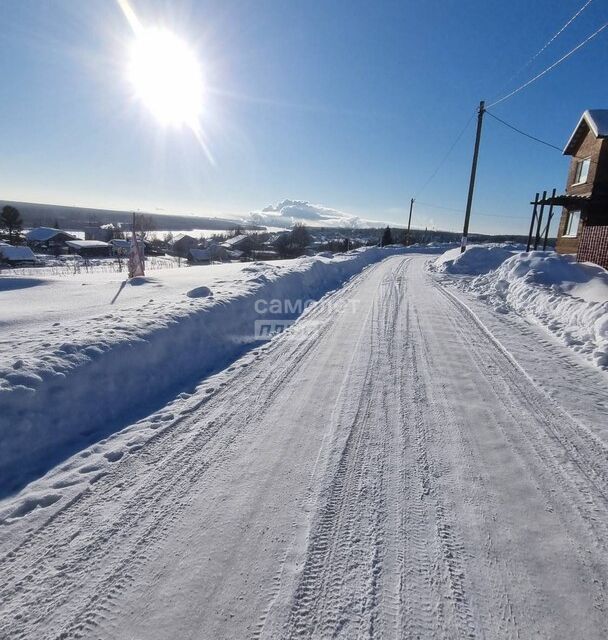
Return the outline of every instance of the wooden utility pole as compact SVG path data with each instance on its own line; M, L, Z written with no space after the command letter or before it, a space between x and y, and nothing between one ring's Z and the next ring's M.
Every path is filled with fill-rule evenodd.
M413 206L415 199L411 198L410 204L409 215L407 231L406 238L406 246L410 246L410 231L412 215Z
M461 253L465 251L467 243L471 210L473 198L476 174L479 151L482 127L483 120L483 116L485 112L485 103L482 99L479 106L476 136L471 171L469 187L467 201L464 224L461 245Z

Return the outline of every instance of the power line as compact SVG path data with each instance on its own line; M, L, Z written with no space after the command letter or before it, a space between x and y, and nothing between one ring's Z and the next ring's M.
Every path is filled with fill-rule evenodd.
M562 153L563 149L551 143L545 141L537 137L527 133L502 119L497 116L491 112L486 110L486 113L496 120L512 130L532 140L556 150ZM573 155L574 158L581 159L586 159L593 164L597 164L597 162L589 158L580 156Z
M587 7L593 0L587 0L569 20L551 37L539 51L535 54L511 76L509 78L504 84L500 92L505 88L528 67L551 45L553 41L561 35L568 27Z
M474 116L475 116L475 112L472 112L468 120L451 145L435 169L429 177L418 191L414 198L415 201L419 194L423 192L426 187L427 187L437 174L442 167L445 162L451 154L457 144L460 140L464 134Z
M581 48L601 32L608 26L608 22L606 22L593 33L566 54L532 78L509 93L487 106L488 109L508 99L524 89L559 65L562 62L568 58Z
M518 128L503 120L491 112L486 110L486 113L496 120L500 122L504 125L516 132L520 134L537 142L559 151L562 152L561 148L525 132Z
M418 204L432 208L440 209L454 212L462 214L465 210L426 202L417 201ZM477 216L490 217L512 219L528 219L530 216L513 216L507 215L495 214L481 213L476 211L473 213Z

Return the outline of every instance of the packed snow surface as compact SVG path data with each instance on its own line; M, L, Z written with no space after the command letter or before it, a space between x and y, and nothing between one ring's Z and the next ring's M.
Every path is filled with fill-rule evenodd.
M286 332L252 350L152 414L80 451L0 505L0 637L14 639L78 638L167 640L358 638L604 640L608 635L607 375L518 315L501 313L469 293L444 285L424 267L430 255L397 254L373 265L312 306ZM186 303L209 305L209 297L189 299L186 291L205 285L220 299L225 276L193 278L179 289ZM138 296L156 286L165 306L171 301L162 277L122 292ZM274 271L253 264L241 277L269 279L261 287L279 285ZM97 412L104 413L112 407L100 392ZM51 291L53 283L30 288L30 293ZM183 352L180 338L165 357ZM313 278L312 265L294 270ZM132 383L126 374L119 382L128 391ZM188 342L194 359L205 356ZM154 369L149 369L148 384L156 385Z
M459 277L454 280L460 288L476 295L489 303L497 310L504 313L515 312L540 324L577 352L581 353L603 369L608 369L608 272L592 263L578 263L573 256L541 251L523 252L508 244L474 245L461 255L459 250L450 250L438 258L431 267L438 272Z
M372 263L404 249L369 248L327 258L306 258L268 263L240 263L153 271L150 275L128 281L120 274L95 273L74 275L70 278L41 278L0 276L0 324L3 336L0 346L0 496L46 470L70 453L156 409L178 393L195 385L202 377L226 365L262 337L257 320L293 320L310 304ZM272 308L271 300L290 301Z

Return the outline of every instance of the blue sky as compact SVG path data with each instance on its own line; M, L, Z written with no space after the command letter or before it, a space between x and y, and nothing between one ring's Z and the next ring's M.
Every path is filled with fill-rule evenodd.
M483 0L370 1L348 0L233 0L132 0L131 4L144 25L164 24L193 45L205 72L206 92L203 128L216 164L211 164L188 129L163 128L135 98L126 77L127 53L133 34L117 4L110 0L9 0L0 4L0 21L4 26L0 47L1 105L0 198L86 206L214 215L243 215L285 198L306 200L371 219L403 224L411 196L417 195L414 225L460 230L463 214L434 206L464 209L474 133L473 120L438 174L422 193L418 193L482 97L489 101L529 78L565 53L608 20L606 3L594 0L570 27L507 87L505 83L580 7L584 0ZM486 117L471 231L526 232L530 198L540 189L564 186L568 160L555 151L522 138ZM562 146L585 108L606 108L608 29L556 69L493 110L498 116L541 138Z

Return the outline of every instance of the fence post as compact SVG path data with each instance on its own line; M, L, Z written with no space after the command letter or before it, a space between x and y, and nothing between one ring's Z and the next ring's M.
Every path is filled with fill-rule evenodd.
M526 252L529 252L531 244L532 239L532 235L537 214L537 208L539 197L538 191L535 196L533 211L530 226L527 245Z
M547 224L545 230L543 245L543 251L545 251L547 243L550 225L552 220L553 214L553 206L554 208L553 200L556 195L556 191L555 187L552 191L552 199L549 210Z
M537 250L540 241L542 220L543 218L543 214L547 192L546 189L543 193L540 210L537 221L537 228L535 238L534 246L534 250Z

